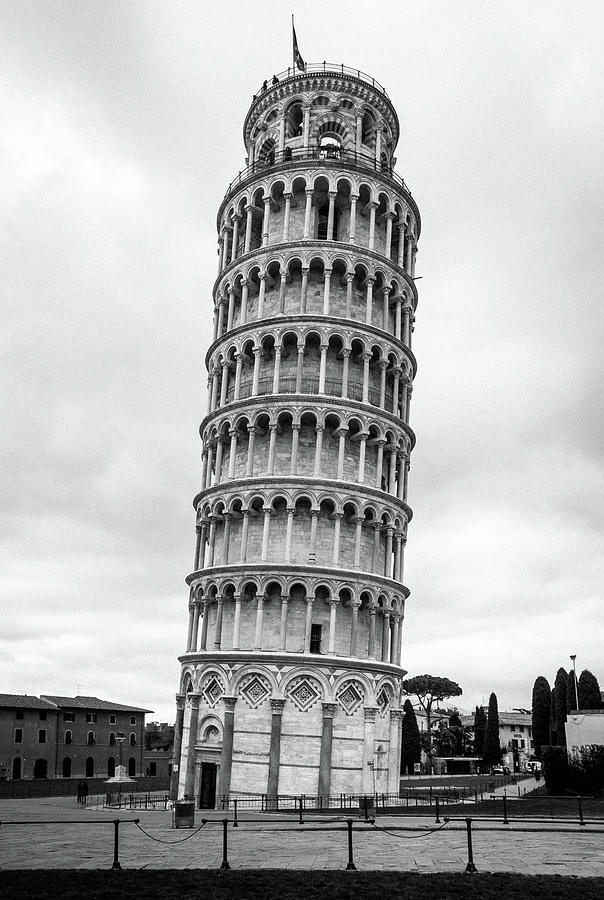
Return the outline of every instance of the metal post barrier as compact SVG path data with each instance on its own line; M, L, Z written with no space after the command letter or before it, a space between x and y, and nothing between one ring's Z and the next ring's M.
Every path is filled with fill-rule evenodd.
M441 821L439 815L439 798L437 795L435 799L436 814L435 823L441 824L440 823Z
M466 817L467 838L468 856L468 860L465 871L467 873L474 873L478 871L473 861L472 838L471 827L472 821L471 817Z
M228 861L227 846L227 839L228 819L226 818L222 820L223 830L223 857L220 869L225 869L227 870L231 868Z
M583 815L582 804L582 800L581 796L578 795L577 797L579 813L579 822L581 826L585 826L585 823Z
M507 815L507 797L505 793L504 792L503 799L503 824L509 825L509 821Z
M352 832L353 820L350 818L347 819L348 843L348 861L346 869L349 870L356 870L353 858L353 845Z
M121 865L119 861L119 828L120 820L116 818L113 822L114 826L114 855L112 869L121 869Z
M302 795L299 799L299 824L304 824L303 813L303 800Z
M234 820L233 827L239 827L238 820L238 806L237 799L233 799L234 811Z

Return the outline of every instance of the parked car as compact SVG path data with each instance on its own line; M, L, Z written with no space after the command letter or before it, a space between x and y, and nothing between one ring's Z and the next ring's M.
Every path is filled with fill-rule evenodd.
M510 768L506 766L494 766L491 770L491 774L496 775L510 775Z

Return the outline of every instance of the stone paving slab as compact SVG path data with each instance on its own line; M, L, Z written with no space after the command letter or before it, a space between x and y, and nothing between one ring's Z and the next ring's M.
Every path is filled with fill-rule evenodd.
M93 810L79 807L72 798L46 798L34 800L0 801L0 865L3 869L110 868L113 860L113 819L120 818L120 860L123 868L219 868L222 858L222 814L214 811L206 815L213 820L200 830L172 829L170 811L125 811ZM556 824L518 820L507 827L496 821L474 820L472 829L474 860L480 872L513 872L523 874L551 874L604 877L604 826L563 824L564 831L556 831ZM333 821L314 818L306 825L299 825L295 819L282 822L278 816L260 816L256 813L240 817L240 828L228 827L228 855L231 868L345 869L348 857L346 824L341 816ZM354 861L360 870L394 870L424 872L463 872L467 861L466 824L462 818L438 829L432 817L378 817L375 828L355 818L353 828ZM47 825L12 825L4 823L35 820L52 821ZM148 836L129 820L136 818L152 838ZM196 829L201 823L201 815L196 813ZM429 827L438 831L409 831Z

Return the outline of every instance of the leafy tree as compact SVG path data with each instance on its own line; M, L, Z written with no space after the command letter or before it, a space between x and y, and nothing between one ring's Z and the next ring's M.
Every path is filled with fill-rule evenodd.
M428 737L431 733L433 704L448 698L462 695L462 689L458 684L444 677L434 676L425 674L402 681L402 687L405 694L416 696L420 705L426 714L426 723Z
M555 696L555 714L558 746L566 746L566 741L565 726L567 711L567 695L568 673L562 666L557 672L554 684Z
M475 756L482 756L484 749L487 722L485 712L483 706L476 706L474 717L474 744L473 748Z
M543 676L539 676L535 681L533 688L532 701L532 728L535 754L539 760L541 758L542 747L550 745L551 690L547 679Z
M582 671L578 681L579 706L580 710L597 709L603 708L600 689L597 679L588 669Z
M172 750L174 742L174 727L165 723L150 722L146 725L144 738L146 750Z
M500 763L502 753L499 741L499 720L497 698L495 694L491 693L489 700L487 719L487 723L483 756L483 764L488 767Z
M458 756L462 756L464 749L464 732L465 730L458 712L456 709L449 718L449 729L452 735L453 749L453 755Z
M410 700L406 699L403 707L404 713L402 722L401 743L401 766L402 772L414 773L414 764L421 761L421 749L420 734L418 725L416 715Z

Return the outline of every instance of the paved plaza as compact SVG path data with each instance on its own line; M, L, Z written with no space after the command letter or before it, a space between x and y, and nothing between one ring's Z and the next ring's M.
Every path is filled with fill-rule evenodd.
M114 818L121 818L119 853L122 868L219 868L222 860L222 814L214 811L204 812L212 821L195 833L203 815L197 812L195 829L172 829L171 811L113 811L80 807L73 798L48 798L33 800L0 801L0 865L1 869L110 868L113 860ZM499 822L474 820L472 825L474 860L478 871L604 877L604 824L544 823L517 821L506 827ZM228 825L228 857L231 868L345 869L348 858L346 820L337 816L327 819L309 815L302 826L295 819L254 812L240 817L239 828ZM465 821L456 819L439 828L432 817L378 817L375 827L355 818L353 829L354 862L359 870L394 870L424 872L464 872L468 857ZM8 822L51 822L51 824L27 825ZM146 834L130 821L138 817Z

